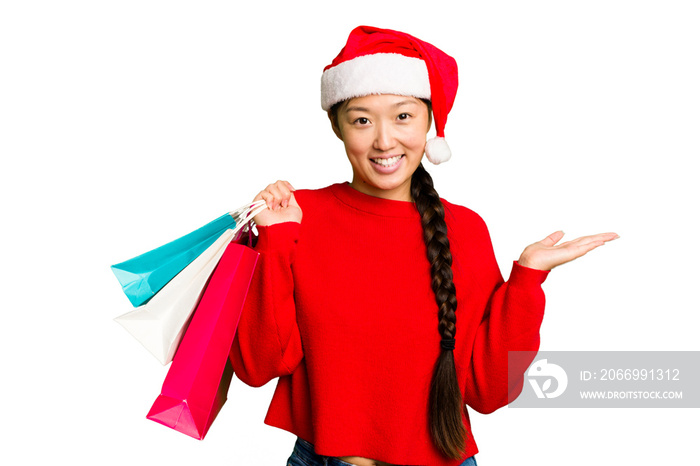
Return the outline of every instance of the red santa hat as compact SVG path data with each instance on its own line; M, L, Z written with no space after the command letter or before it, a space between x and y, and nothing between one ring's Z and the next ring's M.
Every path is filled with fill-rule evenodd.
M450 160L451 152L444 138L444 130L448 114L453 105L458 85L457 61L434 46L403 32L366 26L360 26L351 31L347 43L333 62L324 69L321 87L322 108L327 111L335 104L351 98L374 94L391 94L411 96L431 101L437 136L426 143L425 153L430 162L437 164Z

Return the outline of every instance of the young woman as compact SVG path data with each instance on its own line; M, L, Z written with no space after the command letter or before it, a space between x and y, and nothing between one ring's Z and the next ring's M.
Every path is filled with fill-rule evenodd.
M422 162L423 155L436 164L450 157L443 130L458 86L455 60L433 46L402 32L360 26L352 31L345 47L322 75L322 106L328 113L334 133L342 140L353 171L352 181L317 190L295 190L289 182L279 181L268 186L255 197L266 201L269 209L254 218L260 233L255 247L261 256L231 352L236 375L248 385L259 386L280 377L265 422L298 435L298 439L288 465L417 465L446 466L473 465L478 450L472 435L466 405L482 413L492 412L515 398L522 389L522 375L533 358L508 366L508 351L537 351L544 304L541 285L552 268L574 259L618 236L613 233L593 235L557 245L564 233L557 232L525 249L504 283L484 221L473 211L440 199ZM434 119L438 137L426 143L426 135ZM507 375L517 372L516 383Z

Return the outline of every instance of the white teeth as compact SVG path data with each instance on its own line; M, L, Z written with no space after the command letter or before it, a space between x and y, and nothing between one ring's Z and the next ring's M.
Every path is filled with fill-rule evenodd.
M402 156L398 155L387 159L372 159L373 161L374 162L385 167L387 167L391 166L395 164L400 160Z

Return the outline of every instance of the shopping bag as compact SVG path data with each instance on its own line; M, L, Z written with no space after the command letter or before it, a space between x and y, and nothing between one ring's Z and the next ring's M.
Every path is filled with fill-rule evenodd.
M123 290L134 307L144 304L155 295L158 291L212 244L228 229L247 225L250 220L262 210L266 208L265 201L261 200L238 209L222 216L198 229L164 245L126 261L116 264L111 267Z
M167 374L160 394L146 417L195 438L203 439L226 399L226 394L233 372L227 369L228 357L243 306L259 254L252 249L237 243L229 243L208 284L182 340Z
M114 319L130 333L164 365L171 362L184 333L209 278L235 233L232 228L224 232L216 241L161 289L154 297L145 304L129 312Z

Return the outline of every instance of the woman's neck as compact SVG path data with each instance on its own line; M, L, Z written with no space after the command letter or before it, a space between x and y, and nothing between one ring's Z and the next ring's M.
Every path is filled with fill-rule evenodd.
M360 180L352 179L354 180L348 184L354 189L364 194L383 199L392 200L412 202L413 201L410 188L411 184L410 179L401 185L391 189L383 189L372 186Z

